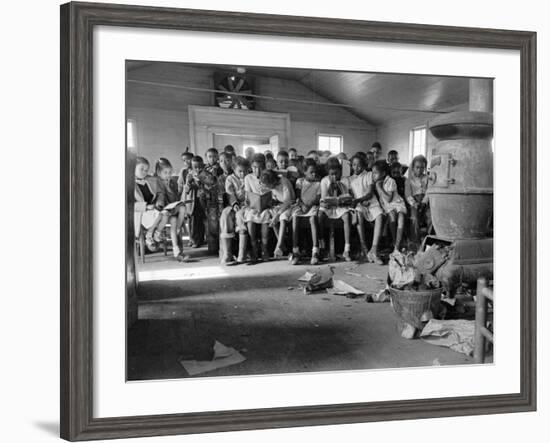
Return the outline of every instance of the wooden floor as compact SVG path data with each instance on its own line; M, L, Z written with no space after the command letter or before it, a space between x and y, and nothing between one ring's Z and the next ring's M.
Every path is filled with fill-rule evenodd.
M418 340L407 340L400 337L394 312L389 303L367 303L364 298L351 299L322 292L307 295L300 289L298 279L310 266L291 266L285 259L252 266L222 267L215 257L205 257L205 251L193 250L197 262L182 264L160 254L147 257L146 264L139 267L139 320L128 334L128 380L141 380L190 377L178 361L182 359L209 360L213 356L212 346L216 340L241 352L247 359L243 362L196 376L215 376L368 369L467 364L473 360L462 354ZM384 287L387 270L385 266L340 262L334 265L335 276L368 293L375 293Z

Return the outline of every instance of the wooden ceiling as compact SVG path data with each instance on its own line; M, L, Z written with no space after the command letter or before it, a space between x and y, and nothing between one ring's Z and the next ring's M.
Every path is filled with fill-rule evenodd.
M313 70L286 68L246 67L246 75L279 78L297 81L319 95L335 103L341 104L349 111L363 120L376 126L424 113L428 118L442 112L447 112L468 102L469 80L464 77L449 77L403 74L348 72ZM128 74L130 78L132 72L145 71L159 63L141 62L128 62ZM192 65L232 72L236 72L237 66L211 65ZM164 72L170 71L170 66L180 71L186 64L162 63Z

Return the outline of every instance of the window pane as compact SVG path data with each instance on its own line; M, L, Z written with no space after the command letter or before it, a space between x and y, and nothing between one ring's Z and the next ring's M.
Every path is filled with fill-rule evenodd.
M135 130L136 130L135 126L135 122L132 120L128 120L127 123L127 147L131 149L135 149L136 147Z
M321 150L325 150L329 149L329 145L330 141L329 142L329 137L325 136L319 136L319 142L318 144L319 148L317 149Z

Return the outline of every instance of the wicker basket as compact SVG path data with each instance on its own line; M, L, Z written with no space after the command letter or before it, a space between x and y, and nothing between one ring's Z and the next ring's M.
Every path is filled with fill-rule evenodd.
M421 291L407 290L402 290L390 287L389 288L391 303L394 310L401 319L419 329L423 329L423 324L422 320L423 314L430 310L432 313L439 313L440 301L443 288L430 289Z

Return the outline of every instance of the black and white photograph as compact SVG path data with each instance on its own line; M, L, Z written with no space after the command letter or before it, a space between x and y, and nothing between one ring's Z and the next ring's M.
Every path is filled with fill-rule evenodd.
M493 152L493 79L428 75L126 60L126 149L127 239L134 253L136 294L137 316L127 331L127 381L405 368L493 363Z

